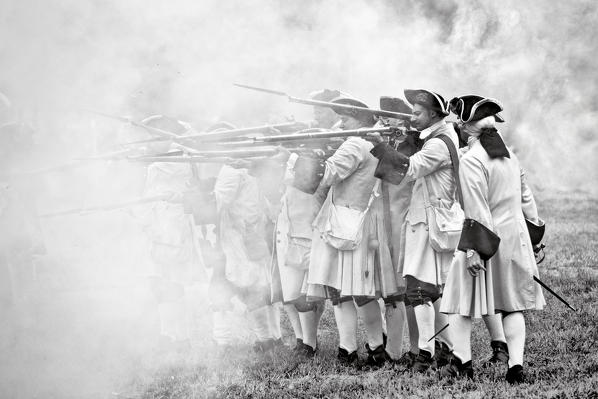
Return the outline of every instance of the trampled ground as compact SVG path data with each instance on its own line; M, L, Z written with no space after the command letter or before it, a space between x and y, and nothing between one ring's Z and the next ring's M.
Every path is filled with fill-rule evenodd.
M367 397L481 397L598 398L598 306L598 201L581 193L553 195L539 203L540 212L547 224L547 255L540 272L543 279L572 303L579 311L572 312L546 292L548 305L544 312L527 313L526 368L528 383L513 388L504 381L504 369L485 371L476 368L475 381L441 382L434 373L419 375L388 367L373 371L359 371L339 366L335 360L337 340L336 329L331 309L327 308L320 327L320 353L313 361L296 358L290 350L281 349L270 355L256 355L246 346L222 353L212 348L208 341L194 342L193 354L164 357L150 364L140 364L139 374L114 396L135 398L268 397L344 397L348 398ZM474 365L489 356L488 336L480 320L474 324ZM289 341L290 330L285 322L286 337ZM363 348L360 356L366 356Z

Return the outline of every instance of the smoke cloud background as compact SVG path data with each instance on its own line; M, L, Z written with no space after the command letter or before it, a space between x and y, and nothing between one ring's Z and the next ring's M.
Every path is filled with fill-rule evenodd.
M45 165L116 149L120 138L134 133L120 124L82 111L86 108L140 119L151 114L165 114L189 121L199 130L220 119L242 126L251 126L293 115L298 120L310 119L310 109L275 97L232 87L232 81L286 91L298 97L321 88L339 88L376 107L380 95L402 96L403 88L429 88L449 98L457 95L480 94L503 101L507 123L500 127L509 145L515 148L539 198L555 191L583 190L596 193L598 100L597 66L598 7L594 1L547 2L543 1L350 1L179 1L1 0L0 5L0 91L9 97L20 118L30 121L37 130L36 139ZM147 243L135 212L119 211L100 215L74 216L44 222L43 227L49 254L44 265L43 295L34 301L39 329L45 333L2 344L3 355L22 360L0 369L0 389L14 396L75 397L100 395L139 370L138 358L146 351L156 324L155 311L140 278L147 258ZM63 174L45 176L41 208L47 210L118 201L139 195L144 180L142 167L121 164L93 164Z

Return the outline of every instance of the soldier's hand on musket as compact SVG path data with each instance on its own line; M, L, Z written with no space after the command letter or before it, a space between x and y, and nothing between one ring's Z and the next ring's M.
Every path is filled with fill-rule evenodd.
M468 250L466 255L467 259L467 264L468 264L467 268L470 274L476 278L479 274L480 270L486 270L482 261L478 253L474 250Z
M286 163L291 155L291 153L288 149L280 145L276 147L277 153L272 157L274 157L282 163Z
M367 136L368 140L373 142L373 143L377 144L385 142L385 138L379 133L375 132L376 133L368 133Z

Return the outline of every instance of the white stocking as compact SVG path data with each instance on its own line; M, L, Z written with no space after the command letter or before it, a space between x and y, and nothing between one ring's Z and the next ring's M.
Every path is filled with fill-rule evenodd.
M268 310L268 319L269 325L270 337L274 339L281 339L282 335L280 321L281 317L281 313L280 304L278 303L267 306Z
M509 352L509 367L513 367L515 365L522 365L523 363L524 350L526 330L524 317L522 312L514 312L503 317L503 323L504 331Z
M383 344L382 321L382 315L380 311L379 301L373 300L362 306L357 307L358 312L363 321L365 326L367 339L369 347L373 350Z
M257 341L264 341L273 337L270 330L270 322L269 318L270 306L264 306L247 313L247 317L249 324L249 326L254 335Z
M487 315L483 316L483 320L489 333L491 341L495 341L506 342L505 334L504 332L501 314L495 314L493 315Z
M439 331L443 328L449 323L447 315L439 311L441 302L441 297L434 302L435 316L435 333ZM435 338L444 343L452 350L453 341L451 335L451 331L448 327Z
M456 314L449 314L448 317L449 326L450 334L453 340L453 354L457 357L464 363L471 360L471 333L472 325L471 318L469 317Z
M386 351L392 360L398 360L402 353L404 329L406 322L406 314L404 302L400 301L386 306L385 316L387 327L387 338Z
M333 307L338 331L339 331L339 347L345 349L349 353L353 352L357 350L357 340L356 336L357 330L357 314L356 307L353 301L349 300L341 303Z
M429 301L421 305L414 306L414 310L417 322L419 337L418 346L419 350L426 350L433 356L435 352L434 340L429 341L435 333L435 322L436 316L434 306Z
M302 324L299 313L296 308L293 304L287 304L283 306L288 317L294 333L297 339L303 339Z

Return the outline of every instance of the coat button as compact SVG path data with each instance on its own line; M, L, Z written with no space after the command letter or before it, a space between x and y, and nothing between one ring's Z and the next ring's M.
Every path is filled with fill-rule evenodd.
M281 241L282 240L277 240L277 243L280 243Z
M367 270L366 269L365 273L364 273L366 278L369 277L369 271Z

